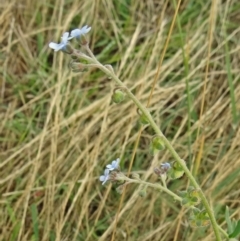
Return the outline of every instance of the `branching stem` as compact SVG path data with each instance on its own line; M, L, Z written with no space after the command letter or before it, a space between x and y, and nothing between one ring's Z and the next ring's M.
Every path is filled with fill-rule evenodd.
M198 191L199 189L199 194L203 204L209 216L217 241L221 241L222 239L219 231L219 227L216 221L213 210L211 208L200 186L196 181L194 177L186 165L184 160L182 160L175 150L172 145L164 135L153 119L147 108L143 105L141 103L133 94L115 74L115 73L108 68L101 64L94 56L92 52L87 45L85 46L84 46L86 50L91 57L87 56L83 54L79 57L86 60L93 64L105 73L106 75L111 77L117 84L119 86L125 89L125 92L128 96L136 105L147 118L149 122L149 123L156 133L156 134L160 136L166 147L176 161L180 164L184 171L186 175L189 179L193 187L194 186ZM163 190L173 196L172 192L166 188L162 186L161 185L162 190ZM175 193L175 199L179 200L180 196L179 198ZM151 184L147 183L145 184L149 185Z

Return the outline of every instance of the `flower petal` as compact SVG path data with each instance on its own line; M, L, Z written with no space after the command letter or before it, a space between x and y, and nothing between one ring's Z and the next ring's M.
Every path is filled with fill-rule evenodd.
M105 169L104 174L106 176L108 176L109 172L109 169Z
M76 29L72 30L69 38L68 39L68 40L73 38L75 37L80 38L82 34L83 35L87 33L91 30L91 27L88 27L87 25L85 26L80 29Z
M104 177L103 175L99 177L99 180L103 182L105 179L105 175Z
M118 168L120 160L118 157L114 162L115 169L116 168Z
M113 170L114 169L111 164L109 164L105 166L110 170Z
M69 32L65 32L61 38L62 38L62 42L61 43L67 44L69 35Z
M72 39L73 38L76 37L80 37L81 33L81 30L79 29L74 29L76 30L72 30L70 35Z
M162 162L161 167L167 168L171 168L171 167L170 163L165 162L167 163L163 163Z
M85 25L85 26L81 28L82 35L83 34L84 34L88 33L91 29L92 28L87 26L89 25Z
M49 45L49 47L55 50L56 51L60 50L62 48L62 44L58 44L53 42L50 42Z

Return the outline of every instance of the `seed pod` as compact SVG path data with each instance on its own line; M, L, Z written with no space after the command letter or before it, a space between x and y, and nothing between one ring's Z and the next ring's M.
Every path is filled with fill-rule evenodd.
M125 93L119 89L116 89L113 94L112 97L112 99L114 103L118 103L122 102L125 98Z

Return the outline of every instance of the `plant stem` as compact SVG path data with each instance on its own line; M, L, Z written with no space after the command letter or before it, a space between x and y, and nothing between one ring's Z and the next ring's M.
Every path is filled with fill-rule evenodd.
M180 202L182 201L182 198L173 192L168 189L168 188L163 186L159 184L150 183L145 181L143 181L139 179L133 179L126 177L125 181L126 180L129 183L136 183L151 187L155 188L167 193L168 194L174 198L174 200L176 200ZM218 224L217 226L218 230L228 239L228 235L227 232L225 232ZM196 207L191 207L189 208L193 209Z
M217 223L214 215L212 209L211 209L205 196L200 187L193 176L190 171L187 167L184 160L182 160L178 154L176 152L171 144L163 134L154 121L150 113L149 112L139 101L132 93L122 82L115 74L108 70L105 66L101 65L98 67L109 76L110 76L116 81L118 85L124 88L126 93L129 97L137 106L147 118L149 120L149 124L150 124L157 134L161 136L163 141L167 148L174 158L182 167L185 173L188 177L191 183L194 187L200 191L200 196L203 204L208 214L214 230L217 241L221 241L221 237L219 232Z
M130 183L137 183L141 184L155 188L160 189L160 190L165 192L167 193L171 196L176 200L181 202L182 200L182 198L175 194L175 193L171 191L167 188L159 184L149 183L150 182L143 181L139 179L139 180L128 178L126 178L126 181Z
M91 62L96 64L98 68L102 70L106 75L111 77L119 86L123 88L125 92L128 96L137 106L147 118L151 127L155 130L156 134L160 136L162 139L165 145L174 158L182 167L185 173L194 187L199 190L200 197L205 208L209 216L217 241L222 241L217 223L213 212L201 188L190 171L186 165L184 160L182 160L173 147L166 137L164 136L162 132L153 119L151 115L145 106L144 107L141 103L133 94L124 84L115 74L115 73L108 68L103 65L95 58L94 57L91 61ZM84 46L86 50L89 54L90 56L94 56L92 52L87 45L85 46ZM173 195L168 192L172 192L166 188L165 188L161 186L163 191L163 189L171 195ZM80 56L84 59L85 56ZM88 58L85 60L89 60L89 56Z

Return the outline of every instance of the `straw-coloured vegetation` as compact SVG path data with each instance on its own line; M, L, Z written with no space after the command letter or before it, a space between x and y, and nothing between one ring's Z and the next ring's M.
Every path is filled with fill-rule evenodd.
M141 186L135 184L127 185L123 197L116 191L117 185L109 182L102 186L99 178L107 164L120 157L120 167L126 174L130 166L131 174L140 175L142 179L154 183L159 181L153 169L173 160L171 154L166 148L154 156L149 149L151 140L155 134L149 125L142 126L139 121L139 111L129 98L118 104L113 103L112 96L117 87L113 80L96 68L91 68L84 72L74 74L69 67L70 57L60 52L54 52L48 46L50 42L58 42L63 33L87 25L92 29L86 36L97 59L104 64L111 64L116 74L143 104L148 107L156 123L192 172L207 198L213 210L218 224L226 231L225 208L229 207L231 219L239 220L240 174L240 130L239 126L240 112L240 46L239 42L240 34L239 17L240 5L237 0L213 1L131 1L127 0L87 1L29 1L10 0L1 3L0 66L1 75L0 174L0 240L9 241L56 241L106 240L169 241L192 240L211 241L215 239L212 227L194 228L190 227L190 213L170 196L149 187L141 198ZM168 188L175 193L186 190L190 180L184 174L180 179L167 181Z

